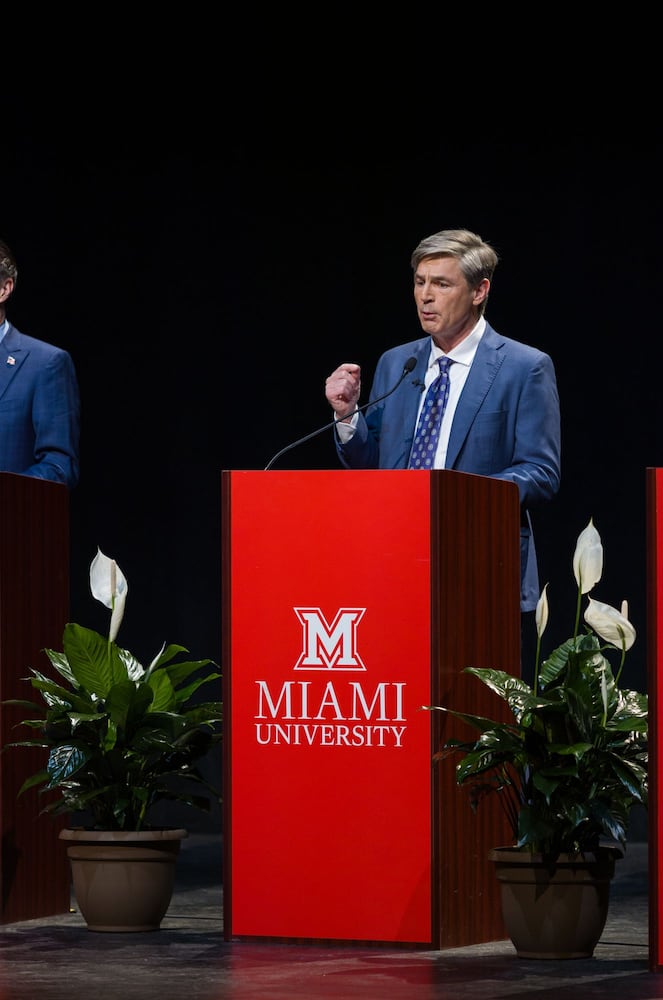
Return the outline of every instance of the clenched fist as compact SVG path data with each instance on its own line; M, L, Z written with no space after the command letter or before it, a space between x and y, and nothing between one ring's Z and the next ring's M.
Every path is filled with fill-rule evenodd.
M355 411L359 399L361 387L361 370L358 364L346 363L341 365L326 379L325 390L325 395L337 416L341 420L346 416L350 419L351 414Z

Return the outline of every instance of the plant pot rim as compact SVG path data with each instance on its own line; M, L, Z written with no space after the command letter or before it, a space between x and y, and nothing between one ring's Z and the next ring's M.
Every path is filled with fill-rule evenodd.
M188 837L188 831L183 828L158 828L150 830L133 831L129 830L97 830L85 827L63 828L59 833L59 839L65 840L99 842L103 843L112 842L148 842L181 840Z

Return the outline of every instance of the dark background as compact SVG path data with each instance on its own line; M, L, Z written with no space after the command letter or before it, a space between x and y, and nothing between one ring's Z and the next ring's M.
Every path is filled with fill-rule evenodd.
M470 227L495 246L500 256L486 316L497 331L548 351L556 364L562 411L562 487L557 498L534 516L542 584L549 580L550 621L547 646L571 635L576 601L571 559L578 534L592 516L605 546L604 575L593 596L617 607L625 597L638 634L623 677L625 686L646 687L646 468L663 464L659 379L661 142L652 132L589 135L580 127L507 135L500 129L450 141L430 139L437 131L413 128L407 138L391 132L337 136L256 129L202 128L203 112L184 121L97 108L91 124L54 115L45 107L18 119L14 140L2 151L0 233L17 255L20 280L7 314L19 330L69 349L77 367L82 399L81 481L71 498L71 619L105 630L109 616L89 595L88 568L97 547L118 561L130 584L120 642L147 662L166 639L221 663L221 469L263 469L278 450L330 420L323 380L343 360L362 364L365 402L373 369L382 350L420 335L412 294L411 252L421 238L442 228ZM330 432L286 454L276 468L338 468Z

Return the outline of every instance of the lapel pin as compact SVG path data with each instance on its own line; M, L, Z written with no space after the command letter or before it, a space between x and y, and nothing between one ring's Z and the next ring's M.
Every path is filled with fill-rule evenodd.
M10 355L7 359L7 364L10 365L15 365L15 359L14 357Z

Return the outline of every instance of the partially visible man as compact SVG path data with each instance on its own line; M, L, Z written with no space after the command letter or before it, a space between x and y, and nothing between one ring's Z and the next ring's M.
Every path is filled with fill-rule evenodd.
M71 489L77 485L79 477L80 400L76 374L71 356L64 350L19 332L7 319L6 306L16 286L18 272L15 259L8 245L0 239L0 470L62 483Z
M335 441L341 463L349 468L428 468L451 469L508 480L518 486L521 509L521 612L534 611L540 592L536 557L529 510L555 496L560 486L560 410L554 365L547 353L496 333L483 316L498 256L494 249L473 232L462 229L441 231L423 239L412 253L415 303L424 337L387 350L378 360L369 398L377 403L357 413L361 384L361 368L355 363L343 363L326 379L326 397L335 412ZM431 403L433 415L442 413L440 424L423 405L426 391L441 378L445 380L443 403ZM427 450L425 466L421 457Z

